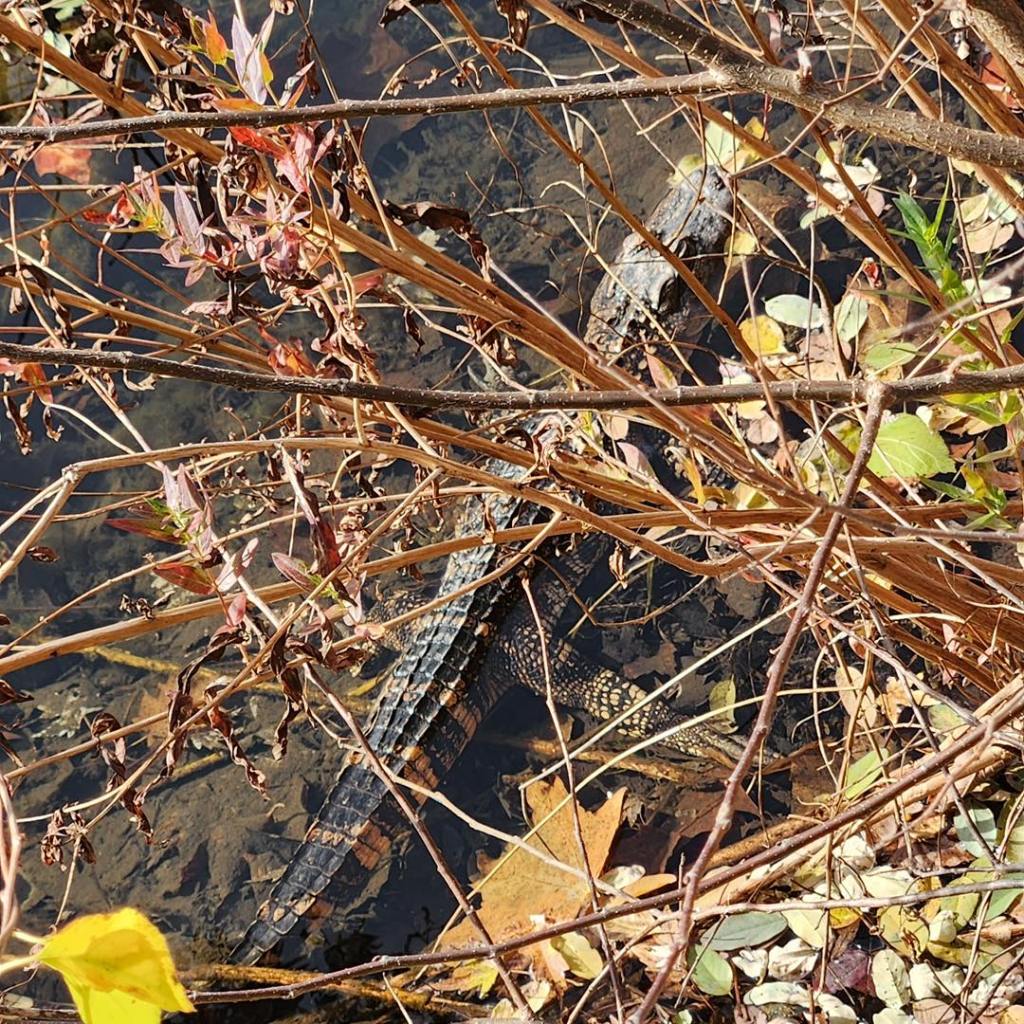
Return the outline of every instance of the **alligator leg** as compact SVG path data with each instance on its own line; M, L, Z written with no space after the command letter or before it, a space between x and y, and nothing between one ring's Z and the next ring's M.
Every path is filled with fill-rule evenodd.
M630 737L644 739L671 729L677 730L660 742L666 746L697 759L712 759L733 768L745 746L743 739L721 733L708 724L691 722L677 713L663 700L656 698L652 700L647 692L611 670L593 663L566 641L550 655L550 674L552 695L556 702L564 706L583 710L601 721L611 720L636 707L617 727L618 732ZM545 677L533 671L521 682L542 694L546 689Z
M634 708L638 709L622 721L617 730L630 737L643 738L675 728L662 742L669 747L696 758L712 759L733 767L745 747L743 740L723 734L706 723L694 724L676 712L665 700L651 699L645 690L614 672L592 662L565 641L556 637L560 618L571 601L574 584L585 577L612 549L612 543L605 537L592 536L583 539L576 549L558 557L558 572L549 567L536 574L531 585L533 601L521 600L510 610L488 654L482 674L513 681L545 695L549 680L553 699L563 706L580 709L605 722ZM538 633L538 617L547 640L547 675L542 657L542 647Z

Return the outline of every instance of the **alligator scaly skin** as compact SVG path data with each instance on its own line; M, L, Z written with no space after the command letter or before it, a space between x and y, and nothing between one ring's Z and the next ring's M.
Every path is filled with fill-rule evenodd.
M426 790L435 789L501 695L517 682L544 693L546 684L532 607L523 598L512 572L451 600L423 618L391 671L367 732L367 742L390 772ZM303 843L232 956L237 962L253 963L280 944L308 916L357 905L369 894L371 879L385 866L393 843L409 826L385 785L358 751L349 754ZM613 352L622 338L644 330L646 308L655 318L678 311L681 301L676 274L635 235L630 235L593 299L586 340L605 353ZM688 181L674 186L650 218L650 226L666 244L685 255L720 251L729 227L722 213L726 190L712 171L699 204ZM586 661L567 644L549 641L550 684L556 701L607 719L642 701L643 690ZM590 535L556 559L557 565L536 572L531 583L535 603L548 635L571 601L573 588L614 547L611 538ZM460 518L458 533L471 535L539 521L543 511L508 494L471 498ZM502 554L490 544L450 557L437 596L449 595L480 580L500 565ZM735 757L742 746L712 730L687 728L667 743L689 754ZM627 734L643 736L683 723L663 701L648 702L621 727ZM515 479L522 469L493 460L489 471ZM407 788L409 800L420 805L426 797Z
M502 614L502 607L519 596L510 594L516 575L510 572L452 600L422 618L407 647L392 668L366 734L367 741L388 770L429 790L437 786L507 686L501 677L479 671ZM357 750L348 755L303 843L232 957L239 963L252 963L277 946L321 900L328 904L319 910L357 905L366 894L368 882L388 857L393 841L409 827L398 805L389 795L386 786ZM471 499L462 518L463 532L481 532L486 521L496 531L538 520L541 510L506 494ZM498 567L502 557L494 545L483 545L449 559L437 595L449 595L471 585ZM409 789L405 793L414 804L422 804L424 797ZM502 462L503 475L511 475L513 467Z

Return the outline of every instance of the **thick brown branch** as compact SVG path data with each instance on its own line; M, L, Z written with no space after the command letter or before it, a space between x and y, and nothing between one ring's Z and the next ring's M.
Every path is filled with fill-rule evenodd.
M720 74L722 91L761 93L813 114L826 116L835 126L863 132L910 146L975 163L1010 169L1024 169L1024 139L968 128L961 125L935 121L919 115L845 97L841 92L814 82L806 82L798 72L760 62L740 49L701 31L688 22L641 0L592 0L593 6L634 26L647 30Z
M481 411L602 410L623 410L657 404L672 407L727 404L762 399L766 394L779 403L817 401L840 404L865 401L873 382L865 379L839 380L789 380L652 389L576 391L562 389L497 391L432 390L353 381L326 380L281 376L182 362L132 353L39 347L0 341L0 355L17 362L90 367L112 371L130 371L204 382L243 390L374 401L421 409ZM1024 363L985 371L928 374L888 384L894 402L923 401L953 394L977 394L1024 388Z
M430 116L546 104L574 104L601 100L683 95L719 90L723 82L715 70L656 79L634 78L621 81L519 89L506 88L483 93L450 96L368 100L347 100L317 106L239 111L165 112L148 116L76 123L0 126L0 142L40 141L50 143L120 135L146 131L162 132L172 129L205 129L234 126L261 128L292 124L386 116Z

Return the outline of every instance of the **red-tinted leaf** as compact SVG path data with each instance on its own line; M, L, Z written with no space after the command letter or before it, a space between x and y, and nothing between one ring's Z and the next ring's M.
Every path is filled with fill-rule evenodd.
M262 795L266 795L265 776L251 764L234 734L230 719L224 709L218 706L211 706L207 712L207 717L211 727L223 737L232 761L243 768L245 773L247 782ZM213 688L208 688L206 692L210 697L214 695Z
M202 254L205 248L201 223L193 205L187 194L180 184L176 183L174 194L174 207L177 226L188 251L193 254Z
M305 568L294 558L283 553L273 552L271 556L273 564L284 577L301 588L305 592L313 590L315 586L315 581Z
M46 404L52 404L53 396L46 375L44 367L38 363L22 363L14 365L14 372L17 377L30 386L35 394Z
M176 535L172 527L160 516L154 514L149 516L141 515L136 518L124 518L112 517L107 519L104 524L113 528L147 537L154 540L181 546L182 542Z
M316 376L316 369L303 351L296 345L290 342L275 342L268 356L268 363L276 375L285 376L312 377Z
M16 689L4 679L0 679L0 704L12 703L28 701L33 699L31 695L22 691Z
M226 617L229 626L236 627L243 623L247 610L247 595L243 592L236 595L229 606Z
M1008 86L1002 61L998 55L989 53L983 59L981 65L981 81L990 89L995 92L1001 101L1011 110L1018 111L1023 110L1020 96L1016 98Z
M89 164L91 148L58 143L48 143L41 146L33 157L33 162L39 175L53 174L80 184L89 184L92 176Z
M51 547L39 545L28 549L27 553L33 560L44 563L53 563L59 560L59 556L56 550Z
M207 571L186 563L168 563L163 565L153 567L153 571L162 578L184 589L201 596L210 596L216 592L215 582Z
M313 144L314 140L312 131L306 126L301 125L293 129L289 149L277 163L277 171L288 180L296 192L303 194L308 193L308 176L312 166Z
M240 578L248 568L251 563L259 542L258 538L252 538L242 550L231 555L222 568L217 579L217 589L222 594L226 594L237 586Z
M247 126L230 126L229 130L232 135L240 144L278 159L282 158L287 152L286 147L277 139Z
M372 290L380 290L386 285L390 277L389 272L382 268L351 276L351 280L354 292L357 297L362 295Z

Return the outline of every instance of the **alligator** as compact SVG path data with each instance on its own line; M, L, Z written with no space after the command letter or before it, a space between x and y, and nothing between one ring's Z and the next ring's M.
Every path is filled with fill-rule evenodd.
M610 670L592 664L565 641L554 640L554 627L573 603L575 587L612 552L615 541L603 534L590 534L560 552L547 545L535 553L529 584L533 600L528 602L514 572L500 572L508 554L495 545L483 545L449 558L436 593L453 598L421 617L399 653L369 720L366 739L387 770L415 787L405 792L417 806L436 788L499 698L516 683L551 695L557 703L586 711L604 721L636 708L618 729L637 738L666 732L665 745L691 756L735 763L743 744L707 725L688 723L667 705ZM237 963L257 963L311 917L323 917L333 909L355 908L372 894L372 882L386 872L391 847L409 825L383 781L357 749L346 756L331 790L303 842L232 956ZM677 273L632 233L592 299L586 339L607 356L626 338L652 335L652 326L682 311L684 298ZM647 223L661 240L684 258L722 252L730 226L725 211L732 196L712 170L674 184ZM470 498L460 512L457 533L480 534L541 521L544 511L505 492ZM523 479L523 468L492 459L489 471L513 479ZM546 645L537 636L537 618L544 624ZM547 665L539 653L547 648Z

